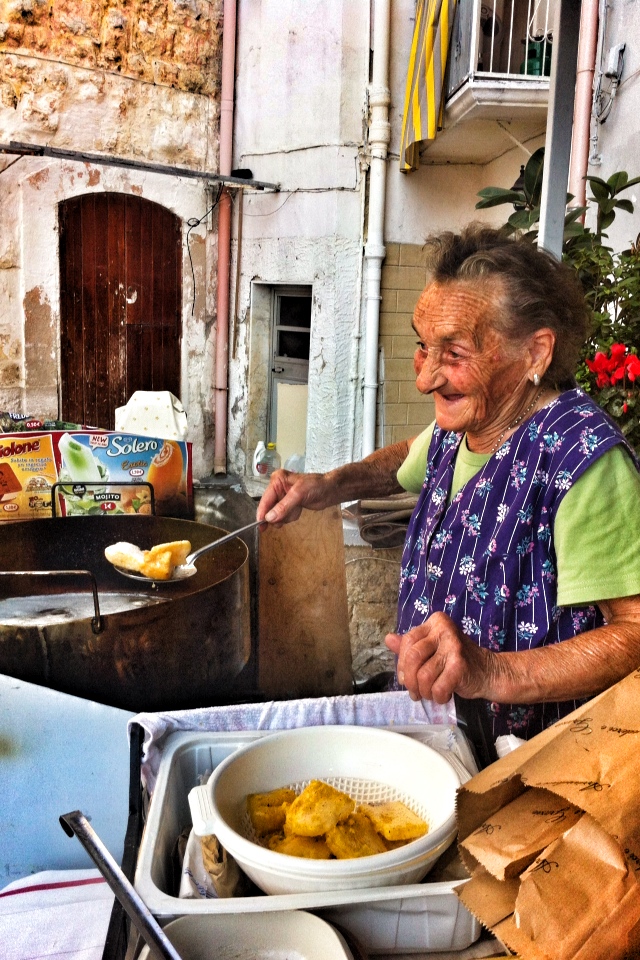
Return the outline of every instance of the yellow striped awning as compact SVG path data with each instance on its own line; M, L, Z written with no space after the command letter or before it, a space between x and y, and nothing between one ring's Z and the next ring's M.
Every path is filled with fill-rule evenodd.
M417 169L419 165L419 149L422 142L435 139L438 130L442 129L442 122L444 107L443 86L448 52L456 5L456 0L418 0L416 8L416 19L408 67L400 153L400 167L403 172Z

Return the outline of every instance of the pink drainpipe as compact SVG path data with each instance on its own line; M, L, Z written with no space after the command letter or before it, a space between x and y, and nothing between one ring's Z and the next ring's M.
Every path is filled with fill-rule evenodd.
M586 202L586 184L585 177L588 171L592 101L593 93L592 89L597 51L598 17L598 0L582 0L579 38L571 156L568 189L575 199L570 203L574 206L584 206Z
M227 474L227 435L229 308L231 223L231 198L225 187L222 193L218 209L217 323L215 363L214 442L214 474ZM229 176L232 168L233 121L236 30L236 0L223 0L223 25L219 173L223 176Z

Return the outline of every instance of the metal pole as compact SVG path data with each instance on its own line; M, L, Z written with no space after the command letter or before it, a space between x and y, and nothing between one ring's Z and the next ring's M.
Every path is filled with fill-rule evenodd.
M150 949L151 954L160 960L182 960L179 954L104 845L90 826L81 811L74 811L59 817L60 823L69 837L76 835L136 927Z
M225 185L229 187L279 191L279 185L245 178L217 174L176 166L127 159L122 157L110 156L57 148L44 145L32 144L11 141L7 144L0 143L0 154L37 157L43 157L124 168L172 176L199 179Z
M556 10L553 28L553 41L547 127L545 146L545 165L542 192L538 245L560 260L562 252L574 109L581 0L561 0Z

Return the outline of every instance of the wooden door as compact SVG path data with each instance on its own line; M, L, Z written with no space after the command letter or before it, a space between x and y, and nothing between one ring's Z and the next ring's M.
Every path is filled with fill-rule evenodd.
M61 416L65 420L113 430L116 407L123 406L135 390L169 391L180 397L180 355L182 287L180 218L160 205L137 196L114 193L93 193L66 200L59 206L61 295Z

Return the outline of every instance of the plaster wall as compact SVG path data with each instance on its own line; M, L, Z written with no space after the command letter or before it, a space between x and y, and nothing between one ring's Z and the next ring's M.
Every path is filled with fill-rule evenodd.
M611 109L604 123L595 123L592 127L593 138L588 173L606 180L614 173L625 170L631 179L640 176L640 116L638 112L638 97L640 93L640 5L632 0L614 0L606 5L605 21L601 23L603 63L606 68L609 50L617 44L625 44L623 73ZM615 250L626 249L640 234L640 210L637 206L640 196L640 184L620 195L633 201L636 209L632 215L622 211L617 212L615 222L607 229L608 241ZM605 94L602 105L607 103L606 92L611 89L609 81L605 77L602 81L602 89ZM587 216L587 225L595 226L595 217L590 212Z
M269 217L261 218L260 237L247 236L247 224L256 206L282 203L282 198L273 195L269 198L246 197L241 260L243 267L238 294L238 307L233 338L237 346L235 358L230 356L229 457L232 471L241 473L249 467L256 443L266 437L266 399L271 315L265 301L267 290L281 284L299 284L312 286L312 301L307 432L307 470L324 470L349 460L353 429L353 387L351 366L357 346L353 336L356 328L361 247L358 235L349 236L339 223L350 206L354 223L359 223L360 205L358 194L333 198L301 194L292 198L290 204L298 230L294 236L273 237L264 223ZM252 275L245 272L244 266L253 265Z
M363 179L361 169L365 96L369 58L369 3L364 0L326 0L301 4L291 0L239 0L238 15L236 104L233 166L251 169L255 179L279 184L279 193L246 192L244 199L239 277L237 271L237 209L232 271L237 287L231 298L237 305L232 321L235 355L230 355L229 469L242 473L248 468L257 441L265 438L268 313L264 306L266 290L280 284L312 285L312 313L307 431L307 470L325 470L351 459L356 381L352 366L357 362L362 236Z

